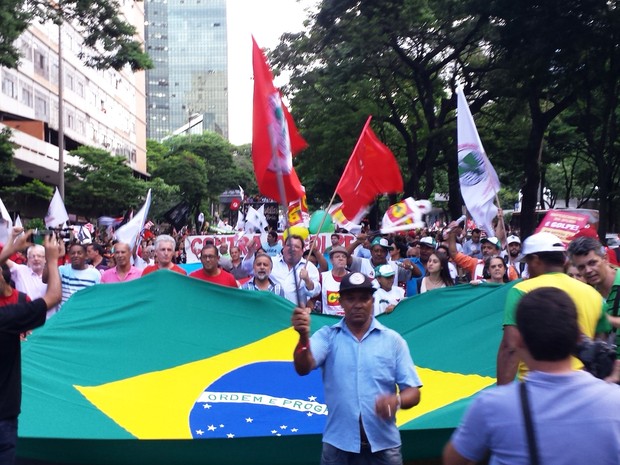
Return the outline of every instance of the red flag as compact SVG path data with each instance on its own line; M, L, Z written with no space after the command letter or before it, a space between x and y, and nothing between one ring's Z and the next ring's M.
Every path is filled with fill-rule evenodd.
M376 136L370 126L371 116L369 116L360 137L346 166L336 190L343 202L342 211L347 218L353 218L362 210L372 204L377 195L387 193L397 193L403 191L403 181L398 164L392 152Z
M290 200L301 198L304 194L302 186L292 165L292 155L306 147L306 142L300 135L289 112L282 102L280 92L273 86L273 76L262 51L258 46L253 37L253 59L254 81L252 157L259 191L264 195L283 203L284 199L281 199L277 181L277 174L281 171L284 183L286 198Z

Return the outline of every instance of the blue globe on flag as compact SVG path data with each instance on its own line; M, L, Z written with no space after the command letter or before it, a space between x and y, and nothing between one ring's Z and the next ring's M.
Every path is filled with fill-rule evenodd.
M292 362L254 362L234 370L221 377L205 389L192 408L189 419L193 439L251 437L318 434L323 432L327 414L320 371L316 370L302 377L295 372Z

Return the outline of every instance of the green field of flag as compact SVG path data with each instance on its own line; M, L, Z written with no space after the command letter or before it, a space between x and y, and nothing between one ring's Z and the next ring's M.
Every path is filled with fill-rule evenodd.
M163 270L130 283L99 285L77 293L44 327L35 331L23 345L23 400L19 428L18 456L36 459L81 464L226 464L247 463L258 464L319 463L322 432L326 414L319 370L301 378L294 372L291 356L298 337L289 324L293 304L272 294L221 287ZM466 285L432 291L401 302L392 314L379 316L381 322L396 330L406 339L423 383L421 405L398 413L397 420L403 439L403 454L406 460L438 456L474 394L495 383L495 358L501 335L503 305L509 285ZM312 315L312 329L337 322L337 317Z

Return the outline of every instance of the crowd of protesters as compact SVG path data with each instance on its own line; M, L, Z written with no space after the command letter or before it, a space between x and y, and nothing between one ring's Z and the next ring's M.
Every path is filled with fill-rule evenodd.
M329 246L322 251L316 238L305 239L292 233L268 231L258 241L253 237L242 249L236 244L205 239L200 250L200 267L189 274L191 278L252 292L269 292L295 303L294 325L307 345L309 320L302 311L343 316L345 323L356 302L340 300L341 283L371 299L369 322L378 315L398 311L398 304L406 298L454 286L501 286L510 281L518 281L509 291L504 313L503 338L498 351L497 384L507 384L539 365L533 358L519 359L525 351L519 349L519 331L530 331L519 326L519 309L527 294L554 287L566 293L555 297L575 302L557 309L558 315L570 306L583 336L592 339L614 336L619 326L620 276L616 251L605 247L592 227L579 230L567 249L553 233L537 233L523 240L513 231L506 231L499 222L493 236L474 228L467 230L462 223L452 222L439 228L417 230L394 234L382 234L364 227L356 236L338 229L330 235ZM89 286L130 281L160 270L167 270L186 275L188 256L186 249L188 238L199 233L186 227L178 231L153 224L134 246L113 240L104 230L95 234L87 244L71 239L58 241L57 253L50 253L50 243L46 238L46 248L33 244L26 250L17 250L15 244L24 244L22 228L14 228L10 240L11 255L4 253L0 306L32 301L48 296L50 278L57 289L56 269L60 280L61 293L40 306L49 319L74 294ZM458 463L479 453L464 446L461 438L471 420L467 417L446 450L446 463ZM401 397L393 395L379 402L387 418L401 406ZM602 376L616 383L620 377L620 365L616 362L615 370ZM582 368L584 364L575 359L570 362L573 368ZM20 327L20 338L25 339L29 332ZM50 257L55 261L53 268L45 265ZM310 350L300 342L296 350ZM313 366L313 359L308 359L308 368ZM418 379L413 386L422 386ZM562 369L570 366L561 362ZM483 446L494 449L490 443Z

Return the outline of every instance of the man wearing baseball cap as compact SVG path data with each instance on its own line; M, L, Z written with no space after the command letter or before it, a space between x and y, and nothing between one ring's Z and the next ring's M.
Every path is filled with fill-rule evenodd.
M399 282L403 283L407 282L412 272L416 270L409 260L404 260L402 269L394 262L388 261L389 251L392 247L387 239L377 235L372 241L370 250L371 252L371 259L356 257L352 257L350 271L358 271L371 278L375 278L375 271L380 265L388 264L393 268L397 276L394 283L394 287L398 287ZM346 250L351 253L350 247Z
M521 277L526 278L529 276L526 263L519 259L521 252L521 239L516 235L509 235L506 240L507 249L504 253L510 279L512 280Z
M497 385L507 384L513 381L516 373L521 380L528 370L523 362L517 349L518 343L518 332L515 318L516 308L521 298L532 290L544 287L554 287L565 291L576 304L578 322L582 333L594 340L596 335L609 332L610 326L605 313L605 307L602 297L590 286L567 276L564 272L564 266L566 261L565 248L560 239L556 236L547 232L541 232L528 237L523 243L522 256L528 266L530 278L514 285L508 292L505 304L503 326L503 337L498 350L497 361ZM573 357L572 362L573 369L580 369L584 366L577 358Z
M296 307L293 313L292 325L299 334L299 341L294 352L294 365L298 374L305 375L314 369L322 368L326 402L329 412L323 436L322 464L335 463L402 464L400 433L395 422L395 414L398 409L407 409L419 404L421 382L418 376L406 342L399 334L381 324L373 317L373 295L375 291L371 279L358 271L344 277L340 286L340 302L344 310L344 316L336 325L322 327L310 338L310 314L306 308Z
M345 248L341 246L333 246L329 253L329 257L332 264L332 269L321 273L320 275L322 306L322 313L334 315L344 315L344 311L339 300L339 294L340 284L344 276L348 275L347 264L350 255Z

